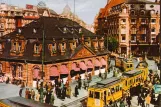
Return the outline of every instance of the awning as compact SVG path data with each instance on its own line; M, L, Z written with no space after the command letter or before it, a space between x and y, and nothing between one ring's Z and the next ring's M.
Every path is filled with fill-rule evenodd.
M50 67L49 71L49 75L52 76L59 76L60 74L58 68L55 66L51 66L53 67Z
M103 57L101 60L102 67L103 65L107 65L107 63Z
M76 63L72 63L72 70L76 71L80 71L80 69L81 68L77 67Z
M33 78L40 78L39 74L40 70L41 69L35 68L33 70Z
M101 67L101 64L99 60L97 58L95 61L95 67Z
M61 65L60 68L60 74L69 74L69 71L66 65Z
M87 70L87 67L84 62L80 62L79 64L81 69L83 70Z
M94 67L91 61L88 61L87 64L87 68L94 68Z

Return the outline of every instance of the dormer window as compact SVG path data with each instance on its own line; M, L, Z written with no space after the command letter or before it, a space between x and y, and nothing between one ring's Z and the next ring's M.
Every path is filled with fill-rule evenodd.
M55 54L56 52L56 43L53 43L52 46L52 53Z
M95 51L98 51L98 40L94 40L93 43L93 44Z
M39 53L39 44L35 44L34 47L34 53L37 54Z
M37 32L35 28L34 27L33 32L35 34Z
M14 42L13 45L13 51L16 51L16 42Z
M73 40L70 44L71 50L75 50L76 46L76 40Z
M60 52L64 53L66 49L66 43L64 42L60 43L59 46Z
M79 33L82 33L82 28L79 28Z
M22 44L20 43L18 43L18 51L19 53L22 49Z
M0 51L2 51L2 44L0 44Z
M63 29L63 33L67 33L67 27L64 27Z
M90 41L86 41L85 44L86 45L89 47L91 47L91 42Z
M21 32L21 29L18 29L18 33L21 34L22 30Z

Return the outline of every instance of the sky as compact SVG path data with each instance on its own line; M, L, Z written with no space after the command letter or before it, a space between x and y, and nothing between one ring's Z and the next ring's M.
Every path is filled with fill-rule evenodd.
M104 7L106 5L107 1L108 0L75 0L75 14L84 21L88 24L92 24L96 15L99 11L99 9ZM62 13L63 9L67 4L71 7L71 11L74 12L74 0L0 0L0 2L4 2L12 5L23 7L25 7L26 4L29 4L36 5L41 1L45 2L47 6L48 7L52 9L58 13L58 14Z

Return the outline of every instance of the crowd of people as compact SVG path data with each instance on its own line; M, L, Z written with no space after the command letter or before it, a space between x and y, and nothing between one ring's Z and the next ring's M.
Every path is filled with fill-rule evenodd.
M67 80L65 84L64 85L63 79L58 79L58 81L53 83L55 83L54 85L52 82L44 83L46 82L40 83L37 79L37 84L36 88L32 89L26 88L25 93L25 98L27 99L31 99L35 101L41 101L39 102L43 101L43 103L48 103L46 104L54 105L54 100L57 98L62 100L63 101L66 99L64 98L69 98L70 100L71 96L78 97L79 93L79 89L80 91L83 87L84 91L85 89L86 91L89 86L89 84L91 80L91 76L89 74L86 79L81 79L81 76L79 75L76 82L78 82L75 85L74 90L72 90L73 88L71 87L71 83ZM23 88L21 88L19 92L20 97L22 97Z

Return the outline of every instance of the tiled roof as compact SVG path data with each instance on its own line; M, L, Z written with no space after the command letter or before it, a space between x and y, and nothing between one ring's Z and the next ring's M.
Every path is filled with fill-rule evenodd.
M42 44L42 36L43 32L42 29L44 24L45 43L45 63L51 63L58 62L64 60L69 60L74 53L70 50L69 41L67 41L66 51L65 55L61 55L61 53L59 52L57 52L57 56L52 56L47 44L49 44L53 43L53 37L57 43L58 42L62 41L62 38L64 38L64 40L72 40L73 38L78 39L78 40L76 51L74 51L75 53L79 50L77 48L82 47L82 45L80 41L79 40L82 37L80 33L78 33L79 28L82 28L82 33L84 36L84 38L88 38L88 37L92 38L101 37L97 35L82 27L77 23L72 21L72 20L66 18L48 17L42 17L37 20L33 22L20 29L22 29L20 34L16 31L13 32L4 36L1 40L5 41L5 48L3 53L0 58L2 60L9 60L13 61L18 60L23 61L25 60L38 63L41 63L42 59L42 56L35 57L33 56L34 48L35 41L38 40L40 44L41 42ZM17 34L20 35L22 35L26 41L26 45L25 49L24 54L23 56L10 56L11 43L9 39L15 39ZM74 32L76 33L66 32L68 33L64 33L59 29L61 29L66 26L70 30L74 24L74 26L77 31ZM94 52L95 52L96 55L102 55L107 54L107 50L106 49L102 50L98 50L97 52L94 51L93 44L92 47L89 49ZM36 33L33 33L33 29L36 29Z

